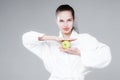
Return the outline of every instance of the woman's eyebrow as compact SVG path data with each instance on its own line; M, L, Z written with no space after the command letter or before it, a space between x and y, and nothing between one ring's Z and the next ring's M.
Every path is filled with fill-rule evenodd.
M72 20L74 18L69 18L66 20Z

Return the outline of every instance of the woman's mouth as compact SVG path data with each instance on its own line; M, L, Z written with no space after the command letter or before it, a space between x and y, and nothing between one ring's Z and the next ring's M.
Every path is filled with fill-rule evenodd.
M67 28L62 28L66 31L68 31L70 29L66 27Z

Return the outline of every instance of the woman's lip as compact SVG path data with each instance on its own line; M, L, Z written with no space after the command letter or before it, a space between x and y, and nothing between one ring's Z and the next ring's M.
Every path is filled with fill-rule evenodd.
M68 28L62 28L66 31L68 31L70 29Z

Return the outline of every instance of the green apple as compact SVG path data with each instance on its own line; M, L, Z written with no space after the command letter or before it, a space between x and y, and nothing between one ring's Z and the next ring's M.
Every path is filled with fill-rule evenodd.
M63 49L67 49L71 47L71 45L70 41L66 40L64 40L64 42L63 40L61 44Z

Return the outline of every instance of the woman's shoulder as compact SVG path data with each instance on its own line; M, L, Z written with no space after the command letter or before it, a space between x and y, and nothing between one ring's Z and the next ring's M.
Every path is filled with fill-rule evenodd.
M38 34L39 32L31 30L30 31L24 32L24 34L28 34L29 33L34 34Z
M95 37L92 35L88 33L79 33L79 39L90 42L96 41L96 37Z
M88 33L79 33L80 38L81 37L88 38L96 38L94 36Z
M84 48L90 49L95 47L98 43L98 41L95 37L88 33L83 33L79 34L79 35L78 39L81 44Z
M31 31L33 30L23 33L23 35L28 35L32 36L37 35L41 36L45 34L43 33L42 33L35 31Z

